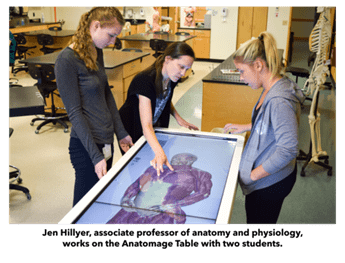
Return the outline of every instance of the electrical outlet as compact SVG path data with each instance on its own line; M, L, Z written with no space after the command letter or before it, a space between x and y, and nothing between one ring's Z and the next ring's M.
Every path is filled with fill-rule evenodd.
M288 22L287 20L283 20L282 25L285 26L289 23Z

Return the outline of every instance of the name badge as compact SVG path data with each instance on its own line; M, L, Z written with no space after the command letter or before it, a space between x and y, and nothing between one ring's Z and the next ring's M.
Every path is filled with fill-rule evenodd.
M111 157L112 156L111 149L111 145L109 144L105 144L105 145L102 150L103 150L103 154L106 161L108 161Z

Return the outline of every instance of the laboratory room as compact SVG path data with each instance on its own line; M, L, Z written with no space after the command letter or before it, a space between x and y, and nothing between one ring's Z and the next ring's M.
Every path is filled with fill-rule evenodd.
M95 7L41 6L9 6L9 108L9 224L273 224L336 224L336 8L320 6L243 6L99 6Z

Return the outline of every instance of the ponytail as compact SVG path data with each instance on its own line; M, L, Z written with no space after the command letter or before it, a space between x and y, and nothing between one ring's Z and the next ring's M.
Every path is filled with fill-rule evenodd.
M253 38L249 40L242 44L238 50L233 54L233 60L237 57L242 57L245 63L250 63L254 62L258 58L264 60L269 70L272 74L272 76L283 74L283 67L279 57L277 46L275 40L271 34L267 32L262 32L258 38Z

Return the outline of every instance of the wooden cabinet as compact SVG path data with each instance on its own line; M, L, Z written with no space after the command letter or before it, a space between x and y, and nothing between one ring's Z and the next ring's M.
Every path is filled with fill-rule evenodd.
M145 26L147 25L143 24L140 24L136 25L131 25L131 35L139 33L145 33Z
M210 30L203 30L179 28L178 31L181 32L187 32L191 35L196 35L196 37L191 39L185 42L190 45L193 49L195 53L196 58L210 58Z
M135 75L142 70L144 66L142 62L144 58L138 59L113 69L106 69L106 73L108 78L109 86L113 86L112 91L114 97L117 105L118 109L122 106L127 96L127 92L130 84Z
M196 7L196 11L194 15L194 20L196 23L200 22L204 22L204 17L207 12L206 7Z
M251 116L252 110L260 96L263 89L252 90L251 87L244 85L229 84L223 83L203 82L202 116L201 131L209 132L214 128L221 128L225 126L225 124L230 123L246 124L251 122Z
M237 50L240 45L253 37L258 37L260 33L267 30L267 25L268 7L239 7L238 20L237 43Z
M194 39L194 48L195 56L198 58L210 58L210 30L195 30L195 34L196 36Z

